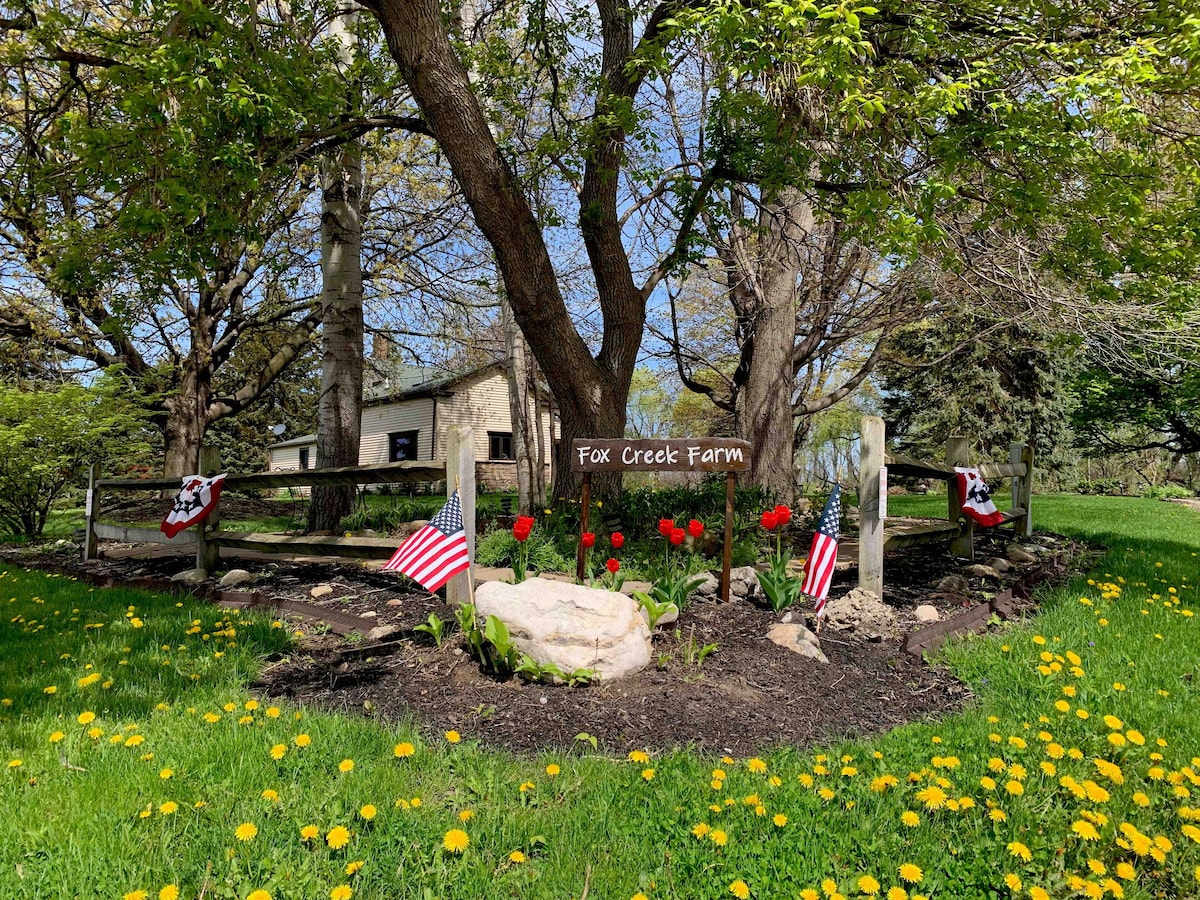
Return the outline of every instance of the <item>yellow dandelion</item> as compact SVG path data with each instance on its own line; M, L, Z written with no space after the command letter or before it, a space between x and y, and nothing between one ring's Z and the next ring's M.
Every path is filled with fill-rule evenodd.
M314 823L301 827L300 832L300 836L302 840L307 841L315 840L319 835L319 829Z
M526 854L520 850L513 850L508 856L509 861L516 864L522 864L527 862L528 858Z
M247 896L246 900L273 900L269 892L263 889L258 889L253 891Z
M353 759L347 758L341 761L338 765L339 772L344 773L348 773L352 771L355 766Z
M461 736L459 732L455 730L449 730L444 733L445 740L452 744L458 744L461 740Z
M907 810L902 813L900 819L903 825L910 827L917 827L920 823L920 817L915 811Z
M710 839L718 846L724 847L727 843L728 837L725 831L720 829L713 829L710 835Z
M1078 820L1072 823L1071 830L1084 841L1094 841L1099 840L1099 834L1094 826L1088 821Z
M87 725L94 721L96 717L95 713L91 711L85 711L78 714L77 721L83 725Z
M907 892L904 888L897 886L891 886L886 893L886 900L909 900L909 896Z
M169 884L162 887L157 894L158 900L178 900L180 892L178 886L173 884Z
M344 848L350 840L350 833L348 829L339 825L330 830L326 835L326 842L329 847L336 850Z
M557 764L551 763L545 767L545 774L550 777L555 777L561 773L561 767Z
M360 808L359 814L365 821L371 821L377 816L377 810L375 806L371 804L366 804Z
M330 891L330 900L349 900L353 895L353 891L349 885L343 884L335 887Z
M159 814L166 815L170 815L175 813L178 809L178 804L174 801L166 801L159 805Z
M401 742L396 745L394 749L394 755L398 758L407 758L413 756L415 753L415 748L413 744L409 742Z
M787 824L788 820L787 816L783 814L776 814L773 818L773 824L777 827L782 828Z
M737 879L730 883L728 891L739 900L747 900L750 895L750 889L746 882L740 879Z
M756 757L747 761L747 767L750 772L758 774L764 774L767 770L767 764L761 759Z
M451 853L460 854L466 850L469 845L469 837L466 832L460 829L451 829L445 833L443 840L443 846L446 851Z
M646 781L651 781L655 776L655 769L651 768L647 768L642 770L641 777Z
M252 823L241 823L235 830L235 836L237 840L245 842L251 841L257 836L258 832L257 826Z
M277 761L283 758L287 751L287 746L284 744L276 744L271 749L270 754L272 759Z
M311 738L306 732L298 735L293 739L293 743L300 748L304 748L311 745Z
M1022 842L1018 841L1013 841L1007 844L1007 849L1011 855L1027 862L1031 861L1032 855L1028 846Z
M923 878L923 870L918 866L911 863L905 863L900 866L898 872L899 878L907 883L912 884L920 883Z
M1022 888L1023 884L1019 876L1014 873L1007 873L1004 877L1004 881L1009 890L1015 892L1019 892Z
M639 764L645 764L649 762L650 757L644 750L633 750L628 753L628 758L629 760Z
M1046 890L1039 886L1030 887L1029 893L1031 900L1051 900L1049 893Z
M261 793L261 798L273 802L278 802L280 798L278 792L273 789L264 789Z
M879 893L881 886L877 879L870 875L863 875L858 879L857 884L858 890L863 894L869 896L873 896Z

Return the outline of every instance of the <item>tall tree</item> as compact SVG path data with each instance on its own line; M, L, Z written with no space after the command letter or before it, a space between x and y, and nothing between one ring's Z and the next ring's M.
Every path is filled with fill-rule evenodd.
M363 184L362 151L357 140L348 140L321 160L322 211L321 216L321 388L319 397L317 435L317 466L321 467L356 466L359 461L364 359L364 334L362 260L362 206ZM354 98L358 77L351 74L356 43L357 5L350 0L339 0L337 12L329 27L336 44L339 66L347 82L347 120L360 104ZM355 486L314 485L311 492L307 530L334 532L353 507Z

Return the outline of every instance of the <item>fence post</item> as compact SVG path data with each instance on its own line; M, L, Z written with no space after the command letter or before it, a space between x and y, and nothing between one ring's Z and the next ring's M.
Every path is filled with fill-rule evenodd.
M962 436L952 436L947 439L946 450L946 465L953 467L965 467L969 465L969 443L967 438ZM952 555L974 561L973 537L974 533L974 522L967 517L959 536L950 542L950 551ZM948 520L953 523L965 518L962 514L962 498L959 491L957 478L950 474L948 478Z
M85 561L98 559L98 541L94 526L98 515L98 495L96 489L97 464L90 464L88 472L88 485L85 503L85 533L83 543L83 558Z
M861 419L859 495L860 532L859 543L859 588L883 597L883 571L884 523L880 515L880 482L879 473L884 461L885 437L885 423L881 417L868 416Z
M197 545L196 568L202 569L211 574L219 568L220 546L207 540L207 532L220 530L220 504L218 500L208 517L203 521L196 524ZM206 476L219 473L221 465L220 448L201 446L199 454L198 474Z
M446 489L448 499L457 488L459 492L465 534L471 567L468 571L455 576L447 583L447 602L451 605L461 605L473 602L472 591L475 550L476 494L476 479L474 437L473 429L468 426L451 426L446 432Z
M1031 509L1033 462L1033 450L1030 445L1020 442L1015 442L1010 444L1009 463L1024 463L1026 467L1026 475L1012 478L1011 495L1013 508L1025 509L1025 515L1013 521L1014 535L1028 537L1032 535L1032 513Z

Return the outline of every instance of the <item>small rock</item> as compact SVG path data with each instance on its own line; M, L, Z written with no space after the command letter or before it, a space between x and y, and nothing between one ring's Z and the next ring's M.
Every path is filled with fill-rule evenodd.
M371 610L373 611L366 611L361 614L361 618L374 618L378 616L378 612Z
M1009 571L1013 568L1012 563L1007 560L1000 557L994 557L987 560L985 564L996 570L997 572L1004 573Z
M870 641L880 641L894 629L895 621L895 613L873 592L855 588L845 596L829 601L826 607L826 620L829 626L838 630L852 632L863 635Z
M397 607L403 605L404 601L399 598L392 598L386 601L386 605L389 607Z
M207 580L208 576L207 571L201 568L192 568L178 573L172 576L170 580L176 583L191 584L193 585L202 583Z
M1001 573L989 566L978 564L964 566L962 570L963 574L970 577L987 578L998 581L1002 578Z
M706 572L701 574L702 581L689 595L689 599L694 600L711 601L716 600L719 594L720 582L719 578L711 572Z
M779 623L772 626L767 635L772 642L804 657L828 664L829 660L822 651L817 637L803 625Z
M758 572L751 566L745 566L730 569L730 591L731 599L735 598L749 600L753 600L762 595L762 590L758 580Z
M782 616L781 622L785 624L792 622L793 616L793 612L789 611Z
M315 599L325 597L333 593L333 587L327 584L314 586L310 591L310 596Z
M1010 544L1006 549L1006 556L1011 562L1018 563L1030 563L1036 561L1036 557L1018 544Z
M391 625L381 625L372 628L367 632L367 640L377 641L386 639L400 633L401 629L399 627Z
M378 533L375 529L365 528L359 532L360 536L365 537L371 538L378 537Z
M935 606L928 604L923 604L916 607L914 611L914 615L917 621L923 624L931 624L940 620L940 614Z
M236 587L253 581L254 577L249 571L242 569L231 569L221 578L218 584L221 589Z
M969 584L963 576L959 575L948 575L940 580L937 585L937 590L947 594L964 594L969 592L970 588Z

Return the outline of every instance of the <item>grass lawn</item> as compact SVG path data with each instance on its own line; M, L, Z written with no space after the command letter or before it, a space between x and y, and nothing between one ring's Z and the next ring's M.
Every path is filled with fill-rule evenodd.
M1036 497L1037 526L1105 543L1110 549L1092 573L1046 596L1038 619L950 647L943 656L978 693L977 705L942 722L911 725L871 740L774 752L759 759L701 758L685 750L662 758L609 759L582 740L575 749L534 759L487 751L463 736L255 700L244 687L264 653L287 652L288 634L276 624L151 594L86 589L73 581L8 569L0 579L0 802L0 897L205 898L469 898L490 897L693 898L935 898L1200 897L1200 629L1193 614L1200 571L1200 514L1145 499Z

